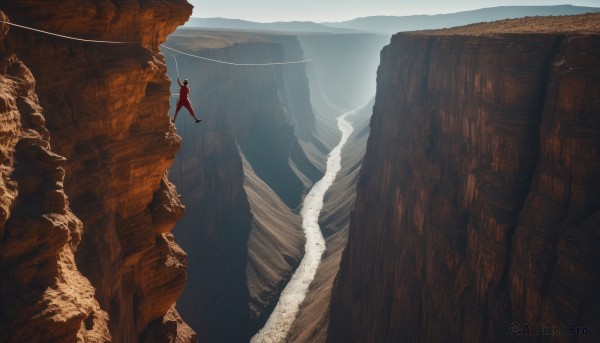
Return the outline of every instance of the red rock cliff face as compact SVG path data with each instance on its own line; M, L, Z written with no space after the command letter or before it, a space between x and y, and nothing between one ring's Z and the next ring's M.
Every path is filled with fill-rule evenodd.
M552 341L598 340L600 325L599 305L600 269L600 177L600 41L598 34L535 32L517 34L491 30L479 35L477 26L470 32L397 34L381 54L377 94L367 151L362 169L349 237L332 299L329 334L330 342L503 341L537 341L538 336L510 336L510 323L556 326L573 324L590 330L587 337L553 336Z
M183 330L185 326L172 307L183 289L185 281L185 254L174 242L170 231L183 211L174 188L167 179L165 172L172 162L181 142L168 118L169 83L163 58L158 52L158 44L191 14L191 6L185 1L157 2L153 1L70 1L58 3L51 1L4 1L0 6L13 22L67 35L84 38L133 42L125 45L105 45L77 42L12 28L6 44L28 65L37 81L36 89L52 141L52 150L66 158L61 164L65 171L64 189L74 213L83 223L80 243L75 256L79 270L90 280L101 308L109 314L108 326L113 342L156 341L175 339L180 341L193 340L193 332Z
M74 253L81 238L81 221L73 214L68 205L63 186L65 158L52 152L49 142L50 135L44 125L44 119L34 88L35 81L31 73L11 51L4 48L4 38L9 26L5 24L0 27L0 146L1 173L0 182L0 275L2 294L0 302L0 341L5 342L59 342L80 339L95 341L110 339L107 324L108 317L94 298L94 289L88 280L79 273L75 264ZM0 20L7 21L6 17L0 12Z

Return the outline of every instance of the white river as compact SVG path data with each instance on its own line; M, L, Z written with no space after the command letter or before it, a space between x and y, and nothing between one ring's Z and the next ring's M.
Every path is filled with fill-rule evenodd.
M341 168L341 151L353 130L352 125L346 120L347 116L353 114L358 108L343 114L337 118L338 126L342 133L341 142L329 153L326 172L322 179L317 182L306 196L303 202L301 213L303 219L302 224L306 237L305 254L299 266L281 294L277 305L263 328L251 339L250 343L280 343L284 341L291 326L296 317L300 305L304 299L320 263L322 254L325 249L325 242L319 226L319 216L323 206L323 200L326 192L332 184Z

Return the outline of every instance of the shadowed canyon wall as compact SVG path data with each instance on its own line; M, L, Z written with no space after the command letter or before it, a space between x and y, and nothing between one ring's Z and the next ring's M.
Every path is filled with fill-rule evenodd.
M201 340L212 342L246 342L265 322L273 308L280 292L301 258L304 242L300 219L292 210L299 205L303 193L322 172L310 162L299 142L299 136L309 136L315 125L315 118L310 105L306 73L303 65L273 66L230 66L177 55L180 77L190 79L190 99L197 114L203 121L196 125L183 108L177 119L178 132L184 139L183 147L170 171L170 175L181 192L187 215L175 228L178 241L190 254L188 284L177 306L183 315L198 332ZM237 32L219 32L195 30L180 30L167 41L167 46L200 56L237 63L261 63L302 60L302 51L295 37ZM169 67L176 71L175 59L168 53Z
M16 23L80 38L131 42L117 45L85 43L14 28L4 37L4 79L15 90L4 93L13 98L4 102L9 115L3 118L4 165L3 181L9 188L8 196L3 198L2 246L3 300L1 330L9 330L8 341L99 341L128 342L195 341L195 335L174 310L174 304L185 284L186 255L175 243L170 231L184 211L174 187L167 179L166 173L181 142L168 118L169 83L163 58L157 46L191 15L191 6L184 0L166 2L146 1L2 1L0 8ZM17 57L31 69L29 74Z
M587 337L555 336L552 341L597 341L600 327L600 257L598 253L600 218L600 42L597 24L599 16L556 18L536 18L470 27L459 30L398 34L382 52L371 132L358 185L356 206L352 216L348 242L333 292L328 340L332 342L501 341L535 341L537 336L509 336L511 323L585 327L590 331Z

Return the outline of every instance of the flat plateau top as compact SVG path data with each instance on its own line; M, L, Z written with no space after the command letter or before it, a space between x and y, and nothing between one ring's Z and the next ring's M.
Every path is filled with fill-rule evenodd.
M582 34L589 34L593 35L600 34L600 13L587 14L570 16L551 16L529 17L474 24L446 29L427 30L410 32L411 35L453 35L484 36L498 34Z
M205 49L219 49L229 47L236 44L259 43L264 43L269 42L269 35L260 33L220 30L186 29L178 30L169 37L169 41L178 45L192 51L197 51Z

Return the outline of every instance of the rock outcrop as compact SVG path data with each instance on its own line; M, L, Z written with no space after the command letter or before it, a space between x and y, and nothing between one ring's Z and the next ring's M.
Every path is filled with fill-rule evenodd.
M304 241L299 216L292 211L300 202L303 192L322 172L309 161L298 138L314 127L315 119L310 106L305 68L301 65L240 67L204 61L187 56L177 56L180 76L190 80L192 106L203 121L195 125L184 109L177 118L178 131L185 143L169 173L180 191L186 207L186 216L175 228L177 240L190 255L189 284L176 307L199 334L200 339L209 342L246 342L264 324L285 284L301 258ZM170 37L167 46L192 54L235 63L263 63L302 59L301 50L295 37L237 32L221 32L194 30L180 30ZM169 55L168 60L175 72L175 59Z
M8 24L1 24L0 29L0 157L2 163L0 167L0 284L2 291L0 302L0 341L5 342L56 342L81 340L94 341L110 341L107 324L108 316L100 307L94 296L94 289L88 280L79 273L75 264L74 254L81 239L82 223L70 210L63 186L65 158L52 152L49 133L34 89L35 81L31 73L12 51L5 48L4 39L9 29ZM6 17L0 11L0 20L7 21Z
M513 337L508 330L516 322L515 335L528 324L570 330L572 326L587 329L588 336L554 335L551 341L598 340L599 328L600 246L600 82L600 34L598 14L574 17L524 19L444 31L398 34L382 52L370 138L358 185L356 206L352 217L348 243L333 292L328 340L332 342L502 341L536 341L542 337L536 335Z
M186 255L175 243L169 232L184 212L173 185L167 180L166 171L173 161L181 141L168 119L169 84L164 59L157 48L175 28L185 22L191 13L191 6L184 0L166 2L146 1L76 1L50 2L11 0L0 3L0 8L16 23L79 38L128 42L124 44L97 44L75 41L20 29L12 29L4 42L7 49L17 55L30 69L36 80L36 92L44 113L33 100L16 100L23 113L21 123L29 121L32 128L46 124L47 130L38 128L46 143L31 138L14 156L17 165L27 169L32 162L37 173L23 172L28 190L19 192L16 203L22 202L28 208L38 203L45 212L34 211L27 223L21 224L12 214L8 225L29 227L20 253L33 249L54 264L78 276L77 268L89 281L82 277L69 279L65 293L83 305L66 313L77 320L70 322L71 330L106 331L107 324L112 342L131 342L159 337L180 342L194 340L194 333L181 321L172 306L184 287ZM44 321L51 315L63 326L59 304L48 303ZM57 224L56 234L37 240L31 228L38 232L51 230ZM51 284L40 283L37 287L50 287L55 299L64 299ZM12 132L30 130L26 124L13 124ZM36 264L23 265L23 278L34 269ZM80 220L72 219L66 206L65 193L72 211ZM46 219L42 213L58 213L63 217ZM39 331L36 339L47 341L47 332ZM52 153L46 153L48 137L52 137ZM14 60L7 70L11 72L21 67ZM101 310L94 309L93 289ZM58 341L69 341L71 336L61 336ZM75 251L75 262L68 254ZM103 335L99 342L110 339ZM51 184L40 183L40 178ZM13 325L29 325L20 322Z

